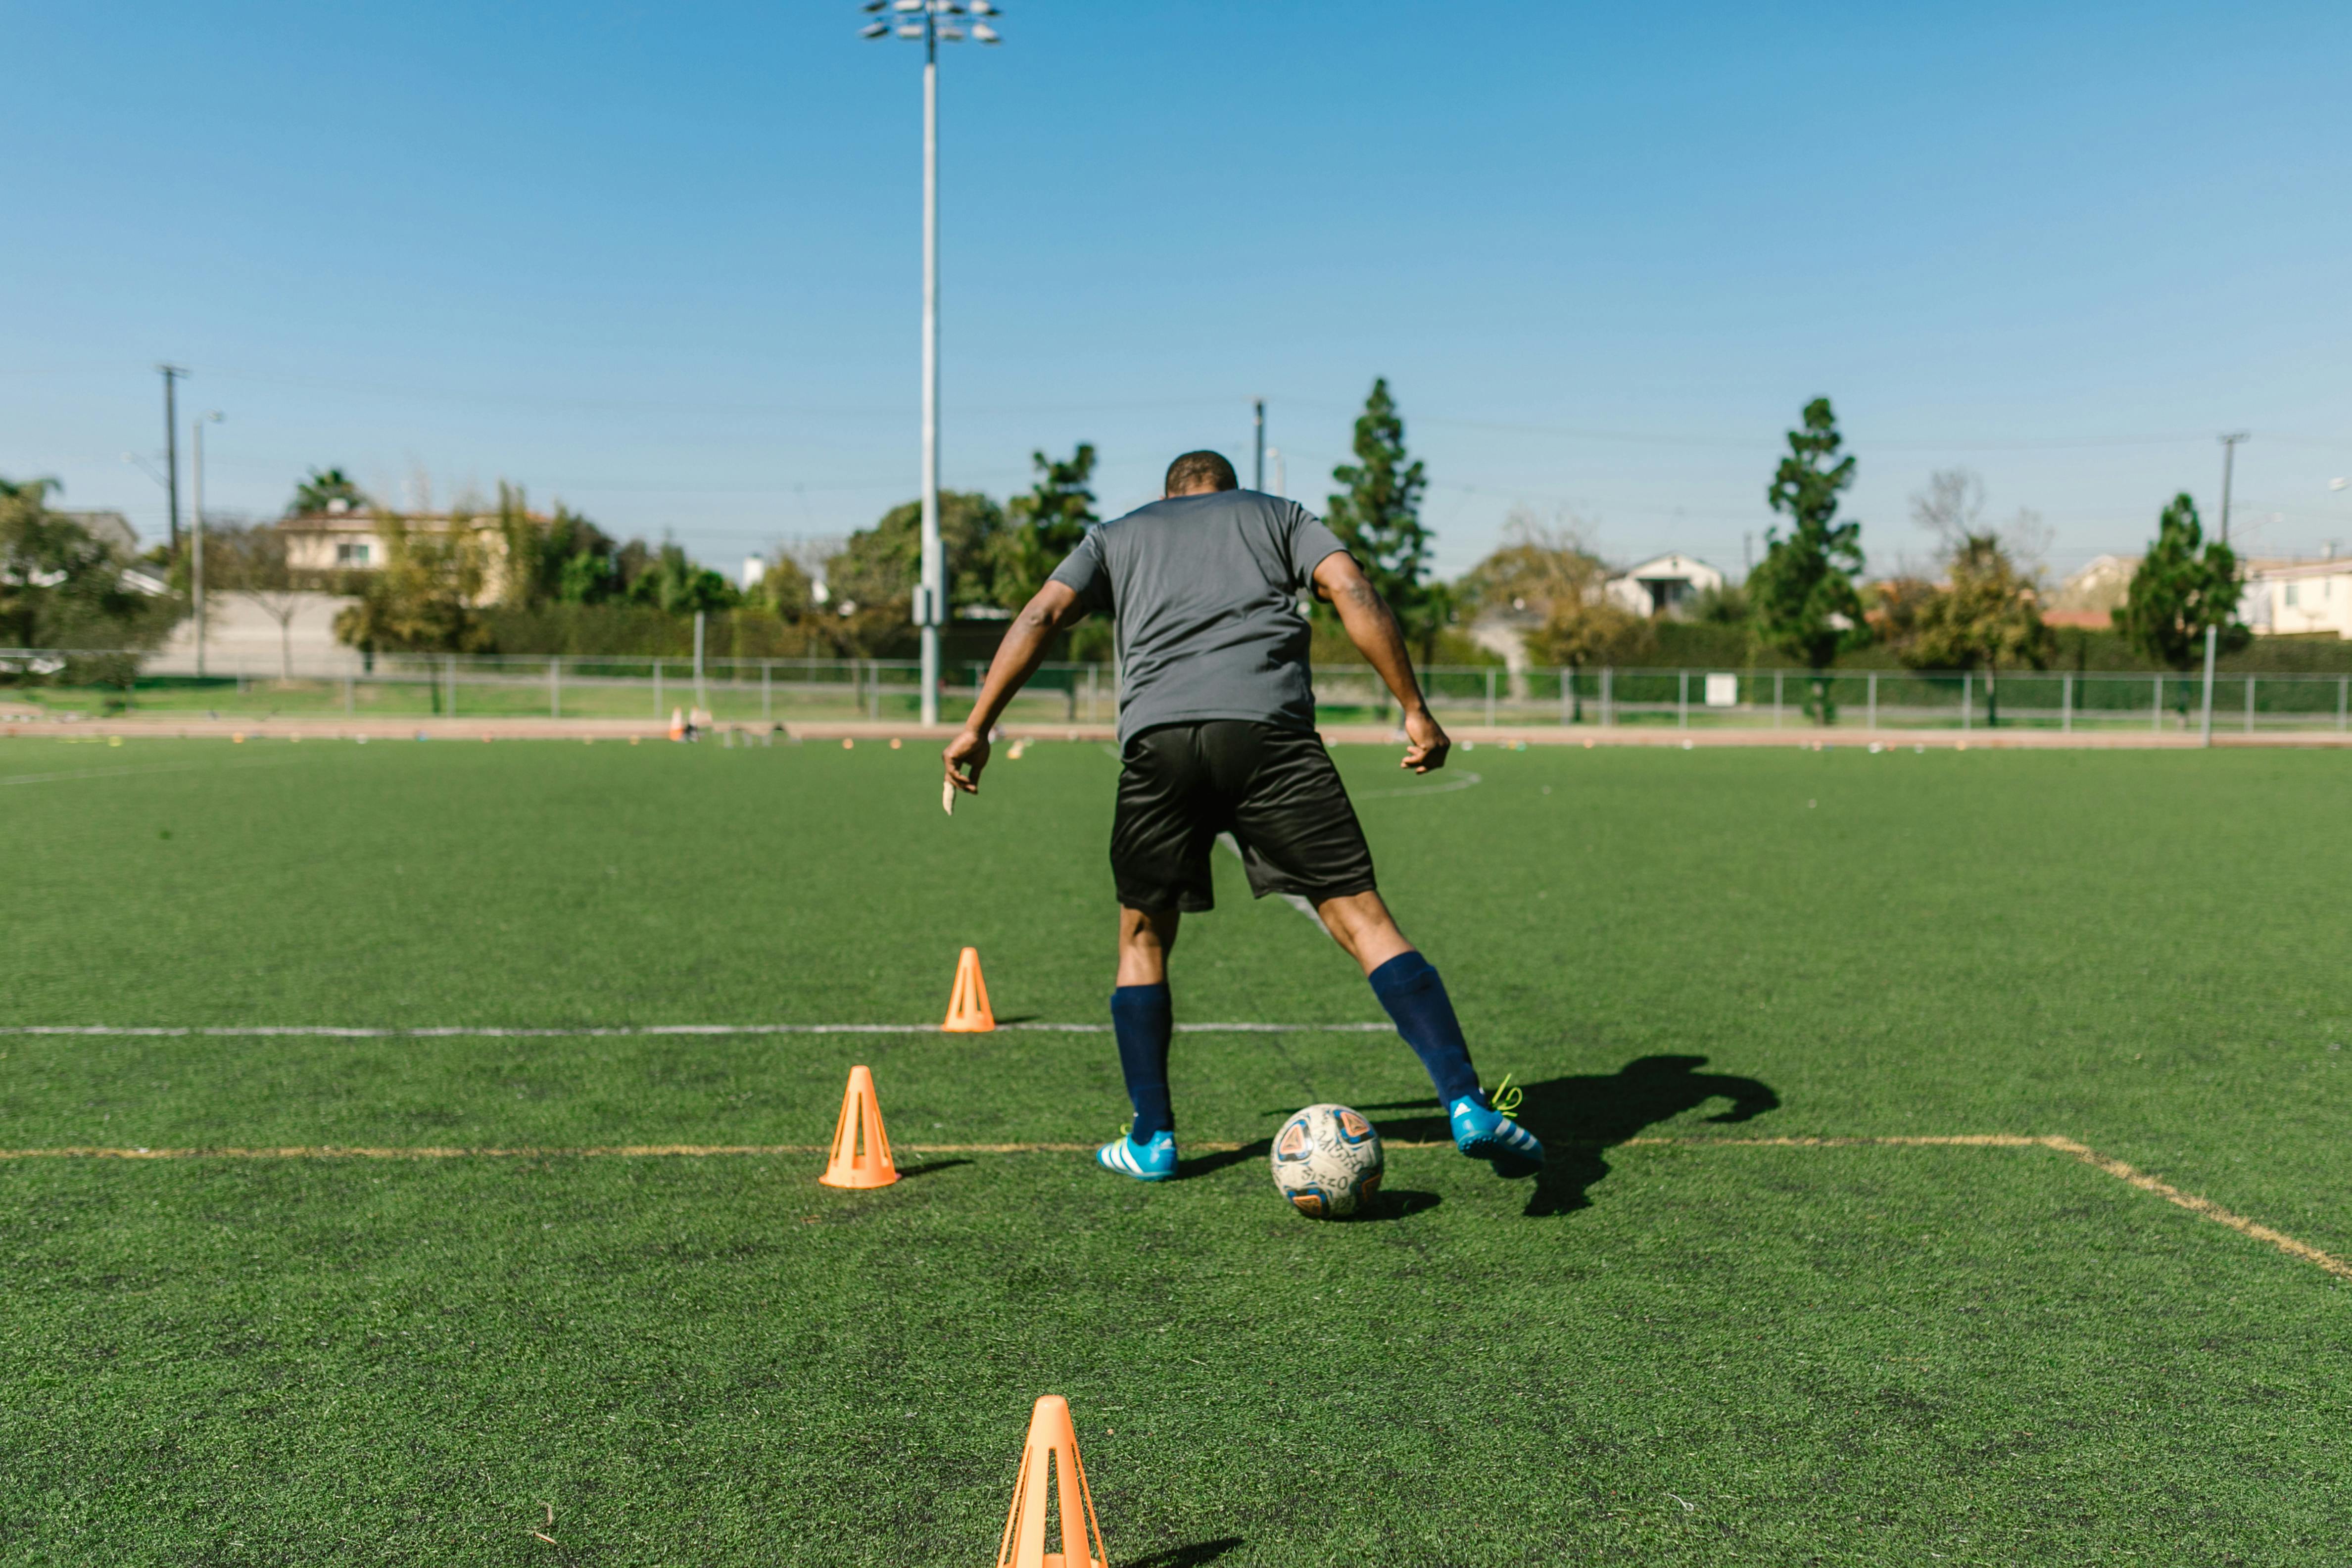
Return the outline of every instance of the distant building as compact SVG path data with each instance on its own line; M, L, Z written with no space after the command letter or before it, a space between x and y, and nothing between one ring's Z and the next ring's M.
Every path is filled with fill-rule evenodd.
M1675 617L1687 612L1692 602L1704 593L1721 591L1726 581L1721 572L1706 563L1677 552L1660 556L1606 581L1603 591L1612 601L1643 618Z
M288 569L295 572L325 575L371 572L385 566L388 550L386 518L373 507L352 507L338 499L326 511L287 517L276 525L286 539ZM508 563L507 539L496 514L399 513L398 522L411 534L446 535L458 528L468 530L484 552L485 576L481 602L498 600L505 590ZM550 519L532 512L524 516L531 522L544 526Z
M95 539L116 548L126 555L135 554L138 547L137 535L123 514L115 510L79 510L50 508L50 515L79 524Z
M2270 635L2327 633L2352 640L2352 558L2331 558L2315 560L2256 560L2247 563L2239 615L2255 633Z
M2115 612L2123 604L2140 558L2102 554L2068 576L2042 608L2042 620L2051 626L2104 630L2111 626Z

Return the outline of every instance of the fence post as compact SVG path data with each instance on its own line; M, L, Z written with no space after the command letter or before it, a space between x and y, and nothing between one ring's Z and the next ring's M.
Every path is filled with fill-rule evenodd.
M696 707L708 709L705 673L705 632L706 612L696 611L694 622L693 679Z
M2071 733L2073 714L2072 693L2072 672L2062 674L2062 733Z
M662 716L663 700L662 677L662 661L656 657L653 662L652 686L655 715L657 720Z
M2153 690L2151 727L2153 731L2161 731L2164 676L2159 674L2153 677Z
M1559 691L1560 695L1559 723L1564 727L1571 722L1573 695L1572 672L1564 666L1559 673Z
M1777 729L1781 727L1782 719L1783 683L1784 671L1775 669L1773 680L1773 727Z
M2256 700L2255 695L2256 676L2250 674L2246 677L2245 697L2244 731L2250 735L2254 733Z
M1601 710L1601 723L1603 728L1612 727L1614 722L1613 705L1613 668L1604 664L1601 675L1600 697Z
M560 655L551 657L549 672L551 718L561 719Z
M2347 716L2352 716L2352 675L2339 676L2338 729L2343 732L2347 727Z
M763 724L772 722L772 661L762 659L761 664L761 716Z
M1688 670L1678 670L1678 698L1677 702L1678 727L1684 729L1688 728Z
M2207 629L2206 650L2203 674L2200 715L2200 745L2210 747L2211 743L2211 724L2213 698L2214 667L2218 632L2216 627L2209 625Z
M1874 733L1877 728L1877 699L1878 679L1877 673L1874 671L1868 676L1867 718L1866 729Z
M875 722L879 722L881 716L881 679L878 661L869 661L869 676L867 691L869 717Z
M1486 726L1491 729L1496 723L1496 676L1494 668L1490 665L1486 672Z
M448 700L446 708L447 716L454 718L457 712L457 655L453 653L446 656L446 670Z
M1097 719L1100 665L1091 662L1087 666L1087 717L1088 722L1093 722Z

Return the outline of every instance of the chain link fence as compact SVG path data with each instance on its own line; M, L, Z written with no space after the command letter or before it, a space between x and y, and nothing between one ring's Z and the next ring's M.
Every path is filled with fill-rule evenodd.
M674 710L701 710L724 724L860 719L905 723L919 713L919 664L902 660L631 658L603 655L377 655L365 671L310 671L275 660L214 669L205 676L145 674L137 655L107 651L0 650L0 712L305 716L442 716L667 719ZM1832 722L1863 729L2195 729L2206 698L2201 675L2147 672L1526 668L1433 665L1419 673L1433 708L1449 724L1501 727L1570 725L1767 728ZM2212 695L2215 729L2346 728L2352 716L2352 674L2217 674ZM1017 723L1108 724L1116 718L1118 681L1114 666L1066 662L1042 666L1007 716ZM1318 707L1327 723L1393 723L1399 710L1370 669L1330 665L1317 674ZM942 668L944 709L957 716L975 698L986 664L973 661Z

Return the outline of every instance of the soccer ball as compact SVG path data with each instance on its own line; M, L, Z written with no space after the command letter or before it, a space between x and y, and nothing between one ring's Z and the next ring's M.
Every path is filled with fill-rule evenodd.
M1332 1103L1318 1103L1290 1116L1273 1140L1269 1164L1276 1188L1305 1216L1318 1219L1345 1218L1355 1213L1375 1195L1384 1172L1381 1136L1370 1122L1354 1109Z

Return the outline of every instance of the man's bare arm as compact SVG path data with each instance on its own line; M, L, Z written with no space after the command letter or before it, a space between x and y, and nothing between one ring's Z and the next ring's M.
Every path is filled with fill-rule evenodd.
M980 776L989 758L988 734L1012 699L1038 668L1055 634L1085 616L1075 591L1061 582L1048 581L1012 621L989 669L978 700L961 731L943 752L947 779L955 789L976 795Z
M1318 595L1333 605L1350 641L1372 665L1403 709L1408 748L1400 765L1420 774L1443 767L1451 742L1429 711L1414 674L1398 621L1351 556L1335 551L1316 567L1313 578Z

